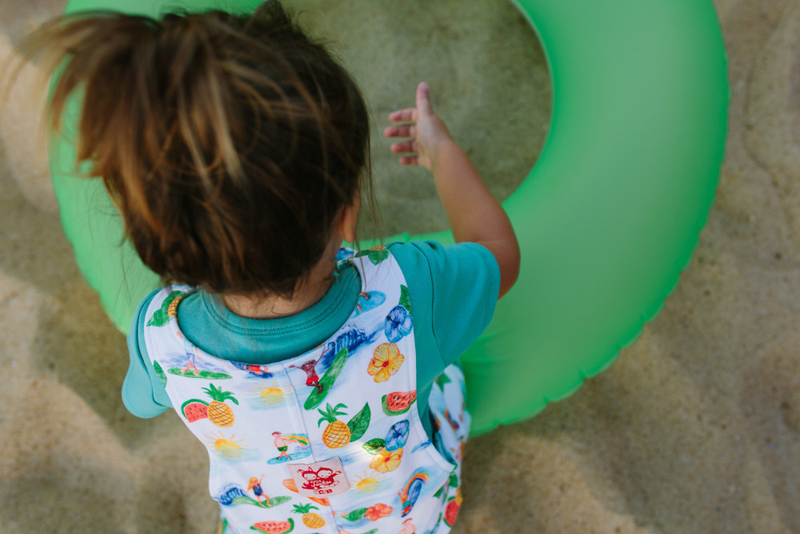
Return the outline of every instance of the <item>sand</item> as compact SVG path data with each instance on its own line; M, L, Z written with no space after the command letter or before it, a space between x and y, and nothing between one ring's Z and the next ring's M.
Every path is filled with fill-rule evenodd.
M500 429L469 442L465 463L464 503L455 533L800 533L800 142L800 3L789 0L717 0L716 5L726 39L732 95L727 151L716 200L691 262L663 310L610 370L591 380L570 399L551 405L533 420ZM41 99L34 68L27 69L0 118L0 359L4 375L0 393L0 508L0 531L9 534L39 532L157 533L211 533L216 525L216 508L207 493L206 452L171 412L152 420L136 420L121 405L119 390L128 365L125 341L103 314L95 294L82 281L60 227L38 126ZM490 0L414 2L307 0L308 24L341 43L339 50L365 88L379 131L389 110L411 105L416 82L429 80L436 108L500 197L507 196L532 165L547 133L550 97L546 66L533 34L511 5ZM383 208L385 233L437 230L447 224L425 172L398 167L377 134L374 141L376 185ZM63 9L63 0L0 3L0 54L5 56L26 30Z

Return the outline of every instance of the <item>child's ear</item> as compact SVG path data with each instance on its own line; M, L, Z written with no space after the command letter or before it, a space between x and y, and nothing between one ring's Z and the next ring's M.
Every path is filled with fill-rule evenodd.
M358 213L360 208L360 196L359 191L355 193L352 203L343 207L337 230L344 240L349 243L354 243L356 239L356 230L358 217Z

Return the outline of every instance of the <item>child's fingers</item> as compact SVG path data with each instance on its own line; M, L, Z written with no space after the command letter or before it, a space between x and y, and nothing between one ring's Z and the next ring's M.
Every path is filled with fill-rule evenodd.
M417 119L417 112L416 108L408 108L401 110L395 111L389 114L389 120L393 122L415 122Z
M418 85L416 96L416 106L420 113L426 115L430 115L434 114L430 100L430 90L428 84L423 82Z
M403 165L419 165L419 157L417 156L403 156L399 158L399 163Z
M416 140L410 140L403 142L399 143L395 143L391 145L391 151L394 153L414 153L418 152Z
M406 124L408 125L403 125L387 127L384 131L385 137L416 137L416 130L414 124Z

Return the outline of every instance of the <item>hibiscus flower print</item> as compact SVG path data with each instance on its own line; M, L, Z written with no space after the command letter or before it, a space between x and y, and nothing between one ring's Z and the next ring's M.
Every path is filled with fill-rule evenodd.
M384 330L387 338L390 342L397 342L412 331L412 319L405 307L399 305L394 307L386 317Z
M387 381L390 377L397 373L406 358L400 352L398 347L393 343L385 343L378 346L375 350L368 366L368 374L374 377L374 381L379 383Z
M397 469L400 465L403 453L403 449L402 448L391 451L387 451L384 447L377 452L375 457L368 466L381 474Z
M365 515L368 519L372 521L376 521L391 514L393 508L381 503L379 503L367 509Z

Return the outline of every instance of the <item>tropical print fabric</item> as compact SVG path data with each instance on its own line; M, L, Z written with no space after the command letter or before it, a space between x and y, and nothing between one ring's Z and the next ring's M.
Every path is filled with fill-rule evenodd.
M384 246L357 253L343 249L339 261L354 263L362 280L362 290L356 307L344 325L319 347L296 357L269 365L252 365L217 358L192 345L180 331L177 320L179 301L193 289L183 286L166 287L151 301L145 333L146 350L171 400L185 424L208 449L210 460L209 491L221 505L221 532L271 532L379 534L448 532L460 508L460 463L470 419L465 410L463 374L456 366L449 367L435 383L429 402L435 431L433 442L427 438L416 407L416 358L412 308L402 271Z

